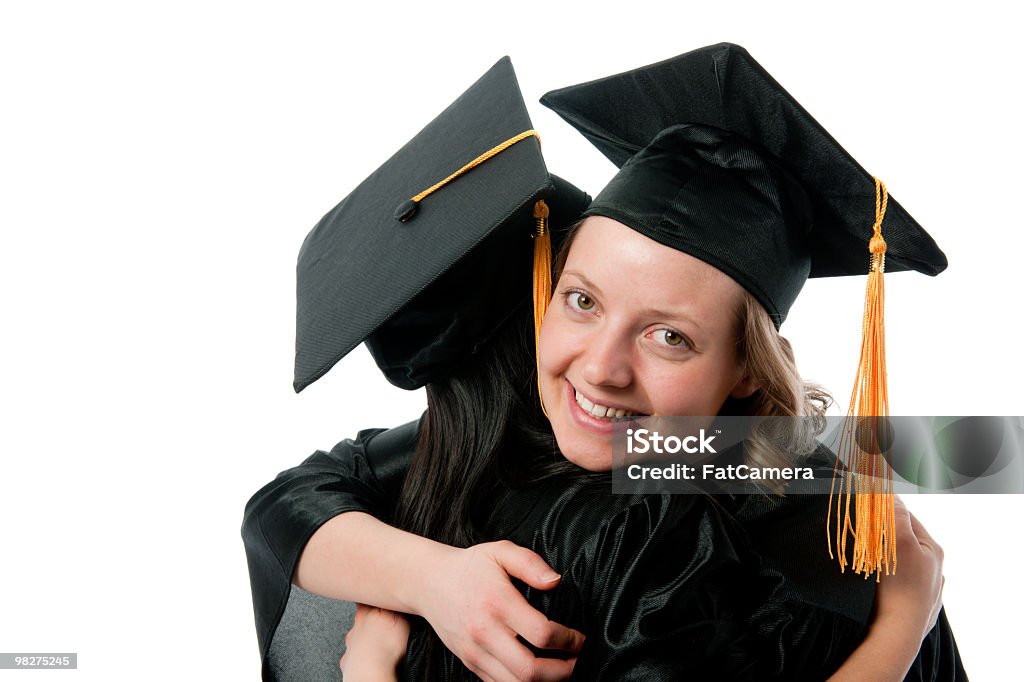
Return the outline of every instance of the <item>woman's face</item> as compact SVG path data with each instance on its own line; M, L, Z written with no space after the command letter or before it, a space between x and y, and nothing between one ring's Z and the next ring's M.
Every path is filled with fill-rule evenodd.
M586 219L574 239L541 330L539 352L540 382L544 403L562 455L582 468L596 472L611 469L611 417L632 414L672 416L712 416L718 413L727 397L747 398L757 387L745 376L736 354L737 315L744 290L727 275L694 257L658 243L612 219L595 215Z

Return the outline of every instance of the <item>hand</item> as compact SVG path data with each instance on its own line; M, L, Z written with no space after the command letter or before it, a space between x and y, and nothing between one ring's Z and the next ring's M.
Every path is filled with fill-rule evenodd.
M371 682L397 681L397 666L406 653L410 628L406 618L397 613L383 609L358 604L353 626L345 636L346 652L339 661L345 682L360 682L364 680Z
M913 636L917 646L935 625L942 605L941 596L944 580L942 573L943 551L918 520L909 511L900 498L896 497L895 515L897 548L897 568L894 574L882 577L877 591L876 622L885 620L885 629L898 628Z
M569 679L575 664L575 656L567 660L537 657L515 638L517 634L538 648L556 650L577 654L584 641L584 634L551 621L531 606L510 581L510 575L537 589L546 590L557 586L561 578L535 553L506 540L460 549L450 548L436 565L424 566L429 587L421 598L419 612L430 624L443 642L470 670L487 682L512 682L517 680L552 681Z
M876 595L875 611L867 637L830 678L829 682L872 680L903 680L918 654L923 640L936 623L941 606L943 551L897 496L895 502L895 518L897 549L897 565L895 573L881 576Z

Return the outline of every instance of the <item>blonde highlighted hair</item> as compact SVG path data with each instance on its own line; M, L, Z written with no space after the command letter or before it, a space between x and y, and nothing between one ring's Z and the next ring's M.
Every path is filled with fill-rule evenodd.
M834 402L829 392L819 385L803 380L798 371L792 347L788 340L779 334L770 315L761 303L744 289L738 313L737 356L747 374L760 387L750 398L730 404L733 413L761 417L790 417L794 419L766 419L756 425L748 438L745 454L747 464L757 467L780 467L793 466L797 458L810 454L817 446L817 436L824 430L826 409Z

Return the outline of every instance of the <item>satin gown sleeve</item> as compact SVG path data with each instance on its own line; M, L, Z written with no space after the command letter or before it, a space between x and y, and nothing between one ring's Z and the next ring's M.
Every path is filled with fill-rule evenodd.
M328 452L318 451L298 466L284 471L255 494L246 505L241 530L247 557L259 647L266 677L267 673L267 654L272 639L286 607L295 566L307 541L321 525L338 514L350 511L361 511L385 520L391 516L415 446L418 421L393 429L371 429L360 431L355 438L342 441Z

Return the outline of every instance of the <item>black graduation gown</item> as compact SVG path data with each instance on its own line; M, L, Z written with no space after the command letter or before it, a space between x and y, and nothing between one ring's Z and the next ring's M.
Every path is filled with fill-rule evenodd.
M564 577L556 590L544 592L521 586L529 601L552 619L583 631L588 636L573 678L584 680L768 679L824 679L839 666L865 636L873 602L875 583L850 573L841 574L827 553L822 537L826 499L816 496L711 498L697 495L611 495L606 477L596 476L575 482L554 481L511 494L487 523L495 539L506 538L536 551ZM322 523L343 511L363 511L385 519L394 506L414 446L418 424L414 422L392 430L368 429L284 472L257 493L247 504L242 530L247 553L264 678L275 679L267 663L268 649L288 599L292 574L305 542ZM906 678L914 680L966 680L944 612ZM450 679L475 679L446 651ZM410 649L422 645L424 624L415 622ZM418 679L416 668L405 667L404 679Z

